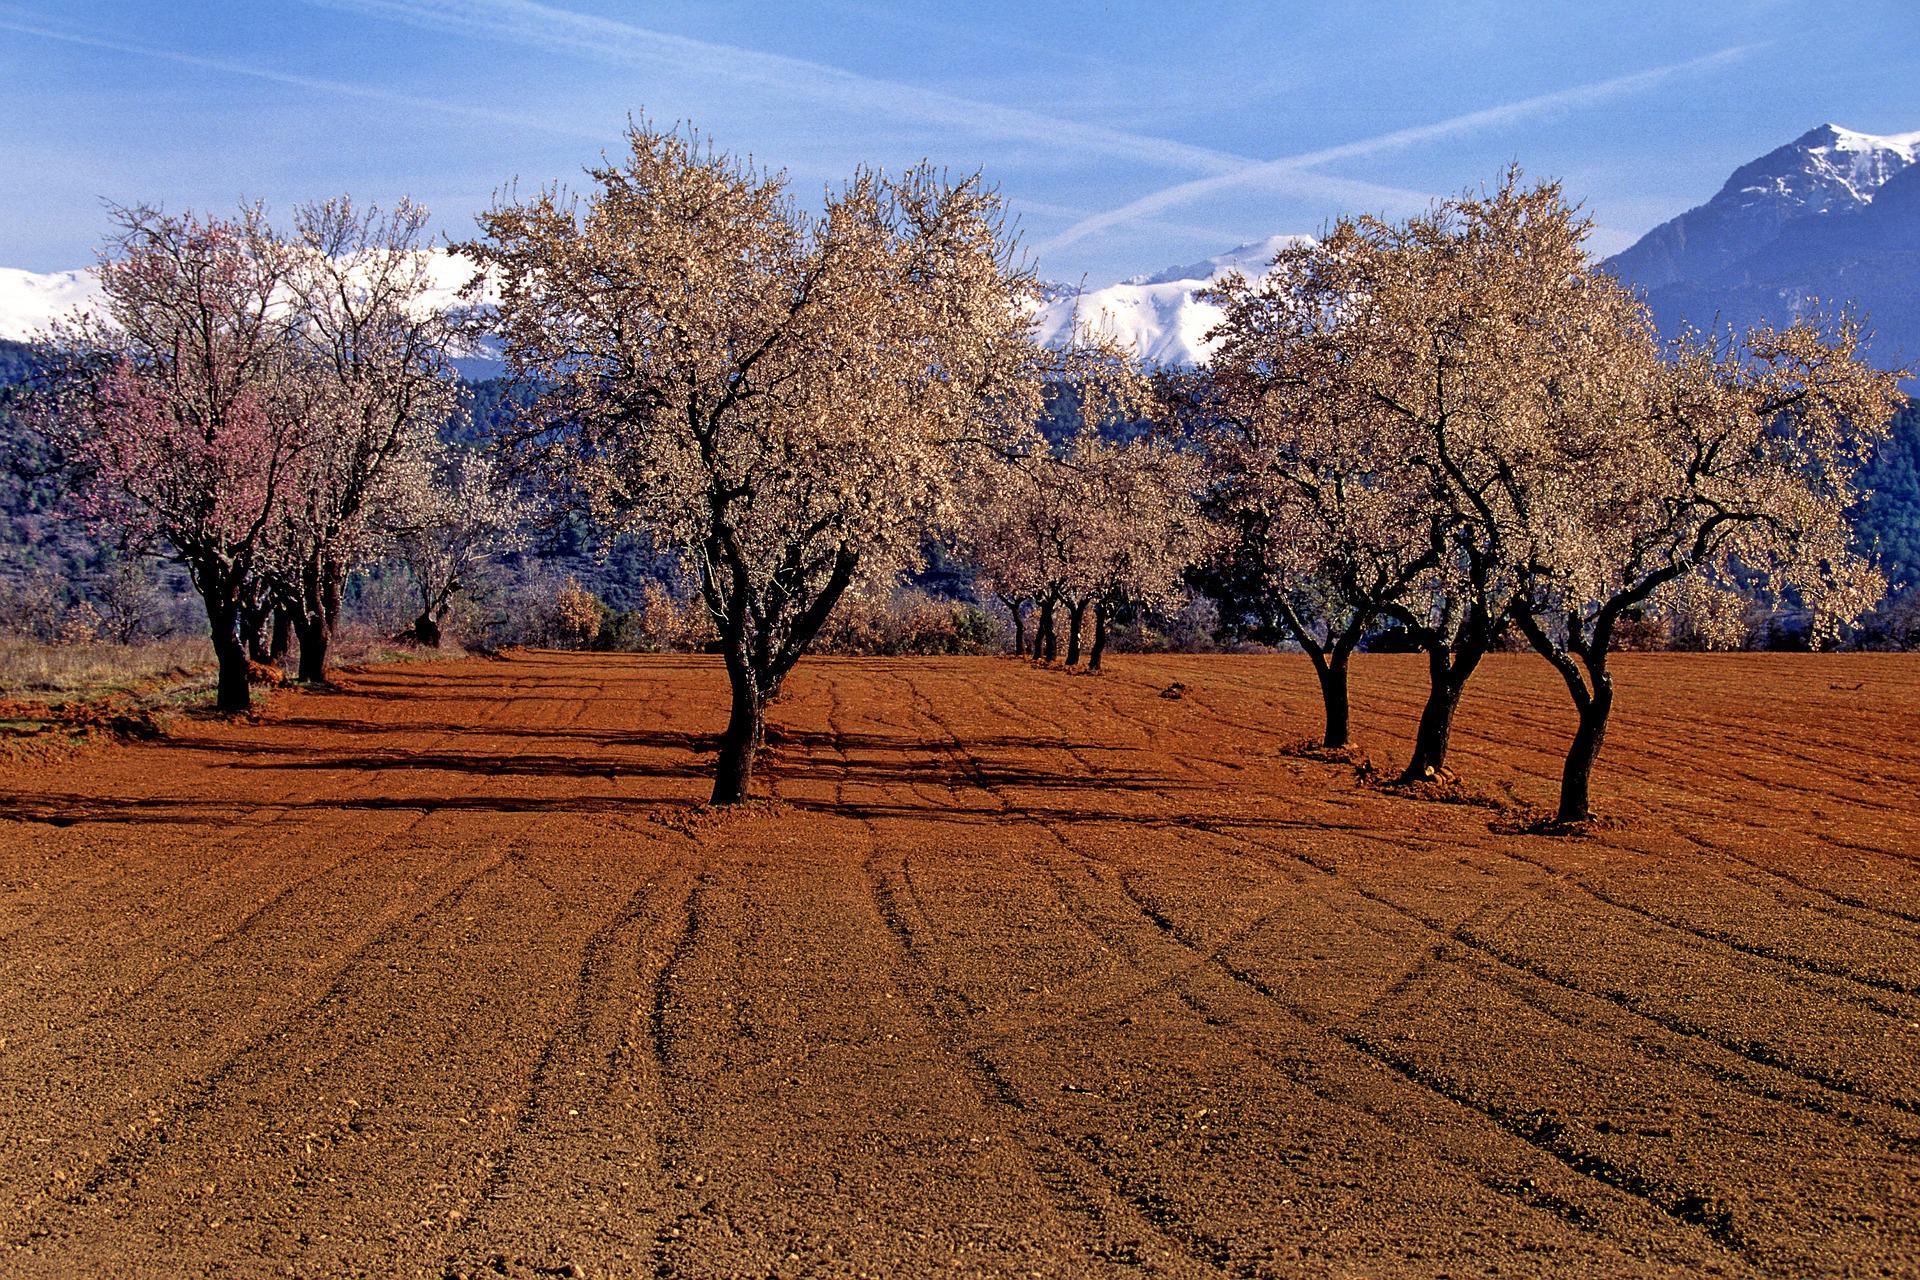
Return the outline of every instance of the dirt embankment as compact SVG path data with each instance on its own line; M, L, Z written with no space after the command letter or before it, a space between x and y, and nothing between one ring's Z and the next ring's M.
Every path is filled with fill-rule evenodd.
M1920 661L1865 656L1627 657L1597 798L1620 821L1584 840L1500 833L1500 812L1389 795L1342 768L1276 750L1313 729L1317 697L1298 659L1120 658L1102 679L989 660L809 661L790 682L766 779L779 803L719 823L691 822L724 708L720 670L705 659L530 655L358 673L336 693L279 696L257 724L191 724L172 739L0 777L0 1274L37 1275L1842 1275L1920 1272ZM1473 790L1523 807L1548 803L1570 711L1540 664L1499 658L1468 693L1453 763ZM1421 695L1415 661L1370 657L1355 676L1361 738L1383 760L1399 752Z

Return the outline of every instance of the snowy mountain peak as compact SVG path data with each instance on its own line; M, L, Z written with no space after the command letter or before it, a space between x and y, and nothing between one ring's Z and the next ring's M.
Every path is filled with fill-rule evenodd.
M1656 228L1608 263L1621 279L1651 290L1685 279L1705 279L1727 269L1801 219L1849 213L1867 208L1885 184L1920 161L1920 133L1874 136L1828 122L1737 168L1711 200Z
M12 268L0 268L0 339L26 340L44 331L55 321L92 308L97 302L98 293L92 270L86 269L40 274Z
M12 268L0 268L0 339L28 341L44 333L51 323L88 313L101 305L101 293L93 268L44 273L35 273ZM453 306L460 302L460 293L474 274L473 262L447 250L438 248L427 251L427 269L432 283L423 298L429 306Z
M1234 271L1249 277L1257 277L1265 273L1278 253L1297 244L1310 243L1311 237L1281 234L1238 246L1222 254L1193 263L1168 268L1153 274L1130 277L1120 283L1128 285L1156 285L1187 281L1211 281Z
M1920 153L1920 134L1870 135L1829 123L1819 126L1791 142L1737 169L1714 200L1746 204L1757 202L1778 203L1790 209L1814 214L1866 204L1886 181L1913 164Z
M1201 261L1133 277L1100 289L1063 291L1051 297L1037 314L1038 335L1044 343L1061 344L1071 339L1076 327L1120 341L1150 365L1197 365L1211 349L1204 337L1222 318L1219 308L1196 297L1198 291L1231 272L1257 279L1266 274L1276 254L1292 245L1311 242L1310 236L1278 235L1243 245Z
M1281 234L1237 247L1217 256L1088 291L1057 285L1048 287L1037 315L1038 332L1044 342L1065 343L1079 327L1117 338L1150 363L1191 365L1205 357L1204 335L1220 320L1219 309L1194 298L1197 291L1232 271L1256 278L1264 275L1276 253L1308 238ZM29 340L45 332L51 322L98 307L101 295L92 269L41 274L0 267L0 339ZM433 305L452 304L473 273L472 262L436 248L429 263L434 285L427 300ZM499 363L477 354L457 362L470 377L495 376Z
M1876 135L1859 132L1834 123L1828 122L1817 127L1795 141L1794 146L1809 150L1826 149L1845 152L1893 151L1903 154L1912 161L1916 148L1920 148L1920 132L1891 135Z
M1791 321L1804 314L1829 315L1848 307L1869 320L1874 359L1908 365L1920 348L1920 133L1872 135L1828 123L1740 167L1711 200L1656 228L1606 264L1621 280L1641 288L1662 332Z

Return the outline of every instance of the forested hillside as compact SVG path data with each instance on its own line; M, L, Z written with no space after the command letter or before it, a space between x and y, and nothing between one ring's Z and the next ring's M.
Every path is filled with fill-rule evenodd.
M1920 589L1920 403L1910 403L1894 421L1890 437L1878 450L1862 482L1872 493L1856 516L1856 526L1863 545L1876 548L1886 573L1900 595Z

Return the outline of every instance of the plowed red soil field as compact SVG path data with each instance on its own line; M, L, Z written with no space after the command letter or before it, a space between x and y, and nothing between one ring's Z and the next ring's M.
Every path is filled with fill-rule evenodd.
M281 695L253 722L186 722L170 738L0 776L0 1275L1915 1276L1920 1256L1920 660L1877 656L1630 656L1595 795L1613 822L1586 838L1520 834L1512 814L1385 793L1346 768L1280 751L1315 728L1317 695L1301 658L1130 658L1091 678L1000 660L809 660L774 711L767 805L718 821L694 820L724 708L722 673L711 659L536 654L350 673L336 692ZM1526 805L1548 804L1571 711L1544 665L1518 656L1493 660L1464 705L1454 762L1473 788ZM1362 744L1396 764L1421 693L1417 660L1370 656L1355 673Z

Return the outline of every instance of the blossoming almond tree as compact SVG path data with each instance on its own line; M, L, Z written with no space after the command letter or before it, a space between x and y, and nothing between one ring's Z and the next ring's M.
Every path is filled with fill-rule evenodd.
M1576 271L1585 261L1520 208L1507 235L1451 236L1450 207L1396 226L1371 218L1342 219L1321 240L1281 252L1268 279L1257 285L1229 279L1217 291L1226 308L1221 347L1210 369L1233 429L1220 451L1247 477L1241 504L1282 516L1280 553L1306 557L1343 606L1344 626L1328 645L1324 674L1376 619L1396 620L1428 660L1429 686L1403 782L1433 777L1445 767L1454 715L1468 680L1501 636L1516 578L1503 555L1499 528L1477 518L1498 471L1462 467L1449 442L1472 423L1523 412L1539 378L1560 378L1603 346L1634 341L1630 327L1583 335L1577 328L1592 309L1554 310L1577 293ZM1567 282L1558 299L1527 294L1528 271Z
M91 517L140 542L163 546L185 566L205 606L218 663L217 707L241 712L250 706L243 614L270 538L285 520L287 492L311 441L308 395L290 355L282 293L289 269L288 254L255 208L228 219L172 215L141 206L114 212L118 229L101 254L98 274L104 314L56 328L49 338L65 355L62 371L39 411L43 428L77 466L81 500Z
M1066 417L1071 427L1065 438L1049 439L1036 419L1019 431L988 441L965 500L958 531L959 550L975 569L977 584L1007 607L1014 623L1016 652L1027 653L1024 608L1038 605L1031 657L1048 662L1058 655L1056 616L1061 605L1067 610L1066 666L1077 666L1085 652L1097 667L1114 610L1129 604L1159 604L1171 598L1196 548L1201 522L1192 507L1194 469L1174 451L1137 434L1159 410L1155 390L1133 354L1110 339L1081 329L1059 349L1034 352L1027 385L1045 384L1057 418ZM1083 643L1090 611L1095 622L1092 652ZM1038 398L1027 407L1038 415Z
M1855 551L1847 511L1860 496L1855 475L1904 398L1897 388L1901 372L1873 369L1858 358L1860 327L1845 319L1828 328L1807 319L1783 330L1763 326L1719 346L1683 339L1672 360L1628 395L1622 414L1569 414L1577 400L1554 403L1552 448L1525 433L1497 437L1483 446L1505 474L1495 519L1511 523L1510 542L1523 550L1524 587L1513 608L1517 626L1564 680L1577 712L1577 727L1564 762L1555 822L1564 826L1591 819L1591 778L1608 726L1615 691L1607 662L1617 626L1632 611L1739 577L1789 590L1815 610L1815 643L1871 608L1885 595L1886 579Z
M526 201L504 201L480 219L485 238L465 249L491 273L500 291L498 322L512 372L544 389L536 408L602 514L660 531L690 559L720 637L732 696L711 799L717 805L746 799L763 733L764 709L857 576L886 576L918 560L926 533L948 516L961 459L989 416L1021 398L1006 383L1025 367L1033 284L1010 264L996 196L974 179L948 183L923 167L896 179L860 171L813 216L794 206L785 181L715 152L696 137L634 126L624 162L593 169L584 199L551 188Z
M1590 780L1614 700L1608 657L1621 619L1661 596L1735 574L1790 586L1832 618L1852 618L1877 599L1885 583L1851 551L1845 515L1864 446L1879 437L1899 401L1897 374L1872 370L1856 358L1857 327L1762 329L1717 350L1692 339L1664 352L1643 304L1587 260L1587 224L1549 182L1527 188L1511 170L1497 190L1447 201L1428 215L1391 226L1364 218L1330 240L1343 262L1361 267L1341 320L1352 379L1414 436L1408 454L1430 477L1431 503L1452 545L1473 551L1443 559L1442 571L1481 562L1488 610L1503 600L1516 626L1564 678L1579 718L1562 773L1556 821L1567 825L1591 818Z
M996 598L1008 611L1014 628L1013 647L1015 655L1027 655L1027 609L1038 604L1049 590L1049 580L1032 541L1029 522L1042 500L1032 465L1016 465L1008 459L995 459L983 465L963 494L955 541L960 558L974 569L976 588Z
M390 212L356 209L348 198L340 198L300 208L296 214L285 287L300 370L310 392L310 443L288 493L288 520L272 571L277 596L291 614L300 644L300 678L317 682L326 679L328 652L348 573L379 548L378 509L395 501L394 487L419 468L458 401L458 380L449 358L456 341L453 316L430 298L435 285L423 240L427 211L404 200Z
M1181 598L1187 569L1210 553L1217 531L1200 513L1197 500L1202 481L1199 457L1146 434L1123 442L1083 436L1068 458L1080 475L1080 516L1070 577L1074 597L1091 603L1094 625L1087 657L1090 670L1101 670L1115 614L1124 609L1170 607ZM1067 665L1074 665L1080 650L1081 609L1074 609Z
M1442 519L1429 502L1423 473L1409 462L1406 434L1352 379L1341 304L1348 277L1312 245L1281 252L1268 279L1256 285L1231 276L1212 291L1224 310L1215 353L1199 377L1187 380L1170 400L1208 452L1211 473L1207 505L1224 530L1215 556L1202 573L1203 585L1253 638L1296 643L1313 664L1324 704L1322 747L1339 750L1350 742L1349 672L1352 656L1386 611L1435 568Z
M443 444L428 453L403 459L392 484L393 499L379 513L383 534L412 581L420 611L406 633L408 640L429 647L439 647L446 617L454 599L471 587L490 559L523 546L534 515L528 502L504 474L500 456L489 449Z

